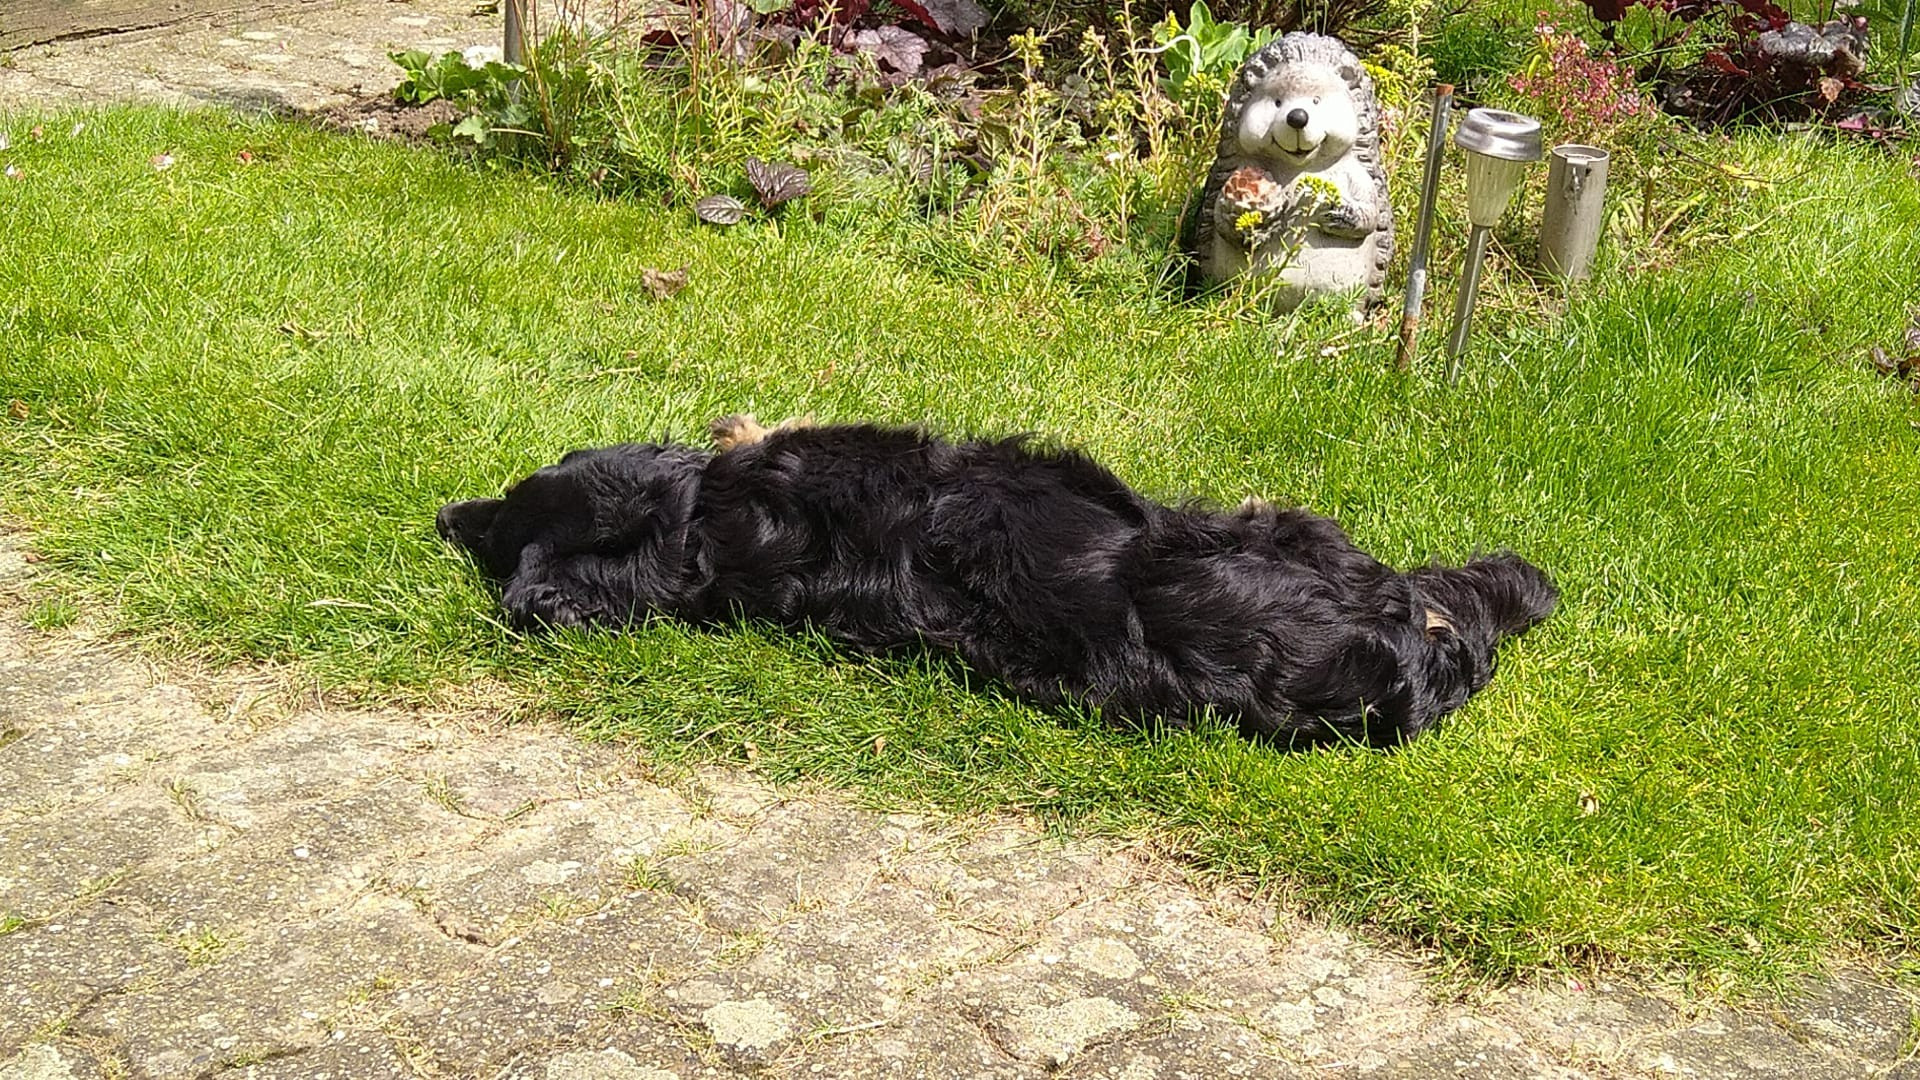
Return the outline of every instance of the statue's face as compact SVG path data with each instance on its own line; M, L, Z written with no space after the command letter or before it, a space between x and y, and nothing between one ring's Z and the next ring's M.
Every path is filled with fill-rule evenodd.
M1359 137L1359 119L1347 82L1337 68L1295 62L1276 72L1256 87L1240 117L1237 136L1240 147L1251 158L1279 163L1292 173L1325 167L1345 155Z

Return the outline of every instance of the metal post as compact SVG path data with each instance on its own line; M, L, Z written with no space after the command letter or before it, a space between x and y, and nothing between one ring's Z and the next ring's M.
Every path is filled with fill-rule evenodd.
M526 20L525 6L529 0L503 0L505 19L505 26L503 46L503 58L506 63L524 66L525 56L524 27Z
M1453 89L1452 84L1440 84L1435 89L1420 203L1413 242L1396 365L1397 370L1409 370L1414 356L1417 332L1428 275L1426 267L1429 241L1442 163Z

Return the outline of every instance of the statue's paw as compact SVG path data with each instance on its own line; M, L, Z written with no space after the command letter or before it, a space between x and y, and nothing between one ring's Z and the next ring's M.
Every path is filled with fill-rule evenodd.
M1344 203L1324 209L1317 217L1317 223L1324 232L1353 235L1363 235L1368 230L1355 207Z

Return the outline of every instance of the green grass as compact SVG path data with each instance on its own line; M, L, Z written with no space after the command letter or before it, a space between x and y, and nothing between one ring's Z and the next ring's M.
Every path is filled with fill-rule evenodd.
M1192 308L1086 293L1021 267L969 284L804 219L717 233L648 206L601 204L524 177L480 176L426 154L219 116L122 111L89 115L82 135L14 144L25 178L0 184L0 398L25 402L29 418L0 421L0 512L28 522L63 591L163 646L220 660L291 659L331 685L384 700L418 700L474 677L498 676L590 735L630 737L663 759L754 759L765 774L845 783L877 802L1016 807L1101 832L1150 832L1216 871L1283 888L1323 912L1406 936L1479 973L1598 963L1681 971L1736 987L1803 968L1834 949L1905 950L1920 915L1920 581L1911 529L1920 515L1915 401L1865 366L1866 346L1898 339L1904 299L1920 295L1920 194L1899 165L1868 150L1749 139L1726 152L1794 179L1721 210L1742 241L1701 251L1675 271L1604 277L1555 320L1491 305L1464 383L1391 375L1385 335L1344 331L1344 351L1324 357L1325 325L1255 325ZM696 438L716 413L933 422L946 430L1035 430L1083 444L1149 492L1232 501L1254 491L1336 515L1364 546L1401 565L1508 545L1549 568L1565 591L1561 613L1508 651L1493 687L1438 732L1401 752L1274 753L1214 730L1152 738L1022 706L940 663L854 659L817 641L748 628L713 634L661 623L630 634L524 639L502 631L474 574L431 534L442 501L490 492L571 447L637 437ZM669 303L646 297L640 270L688 264L692 284ZM157 173L147 158L170 148L179 164Z

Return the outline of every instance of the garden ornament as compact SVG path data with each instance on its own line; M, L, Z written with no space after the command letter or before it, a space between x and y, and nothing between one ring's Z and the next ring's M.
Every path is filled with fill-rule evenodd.
M1524 175L1527 164L1541 159L1541 125L1535 118L1501 110L1478 108L1470 110L1456 131L1455 142L1467 155L1467 188L1471 229L1454 315L1455 322L1449 342L1450 380L1458 377L1461 354L1468 338L1473 307L1489 235L1507 208Z
M1549 156L1548 188L1541 227L1539 249L1541 265L1550 273L1569 281L1585 280L1604 225L1604 202L1610 154L1602 148L1577 144L1564 144L1554 147Z
M1357 303L1376 304L1393 248L1393 218L1378 146L1378 108L1373 86L1354 53L1335 37L1291 32L1258 51L1243 64L1230 89L1217 158L1202 193L1193 237L1200 275L1207 284L1219 284L1244 274L1276 274L1281 284L1272 299L1276 311L1291 311L1310 297L1352 293Z

